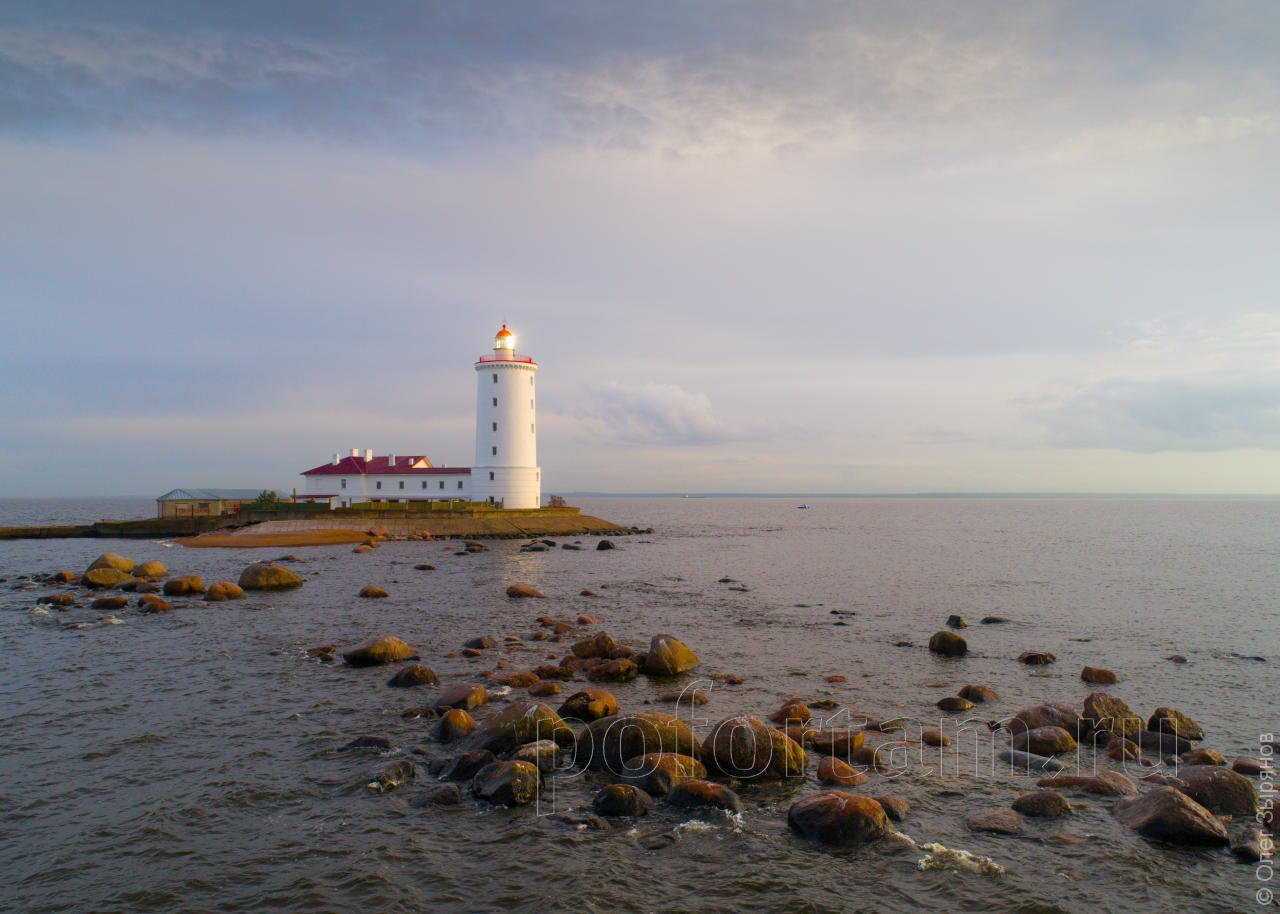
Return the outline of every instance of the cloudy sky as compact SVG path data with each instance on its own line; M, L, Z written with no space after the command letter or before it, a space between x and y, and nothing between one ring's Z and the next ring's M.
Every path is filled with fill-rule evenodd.
M1280 3L1261 2L658 2L62 2L9 0L0 12L0 495L154 493L179 485L287 486L335 450L359 446L465 465L472 457L473 362L504 318L540 363L539 431L545 490L807 492L1030 491L1280 493Z

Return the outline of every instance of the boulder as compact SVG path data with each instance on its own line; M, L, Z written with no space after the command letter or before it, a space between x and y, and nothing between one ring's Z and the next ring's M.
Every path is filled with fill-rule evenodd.
M351 551L356 554L366 554L373 551L375 547L364 544L355 546Z
M478 798L497 805L512 806L525 805L536 799L540 785L540 774L537 767L526 761L502 761L489 764L476 773L472 782L472 794Z
M746 780L803 777L805 769L805 753L802 747L783 733L770 727L758 718L750 715L740 715L725 719L716 724L703 742L701 756L709 768L725 776Z
M592 806L596 813L603 816L624 817L638 817L648 814L652 805L652 801L649 795L633 785L620 783L606 786L595 795Z
M435 729L436 738L443 742L451 742L469 736L476 730L477 724L473 717L465 710L458 708L451 708L440 717Z
M563 688L558 684L552 681L537 680L528 687L529 694L534 697L548 697L560 694Z
M238 582L240 587L246 590L267 591L285 590L303 585L302 578L284 566L271 562L260 562L249 565L242 573Z
M365 735L355 738L340 748L344 750L364 750L389 751L392 745L390 739L382 736L369 735Z
M594 688L588 688L574 693L561 704L558 712L563 718L589 722L618 714L618 706L616 698L606 690Z
M972 701L958 696L947 696L937 702L936 705L939 709L947 713L961 713L972 709L976 706Z
M1097 685L1109 685L1118 683L1118 675L1109 669L1086 666L1081 670L1081 678L1085 683Z
M1112 811L1116 819L1145 837L1170 843L1200 845L1226 845L1229 840L1225 827L1208 809L1173 787L1158 787L1142 795L1123 799L1116 803Z
M1205 736L1203 728L1193 720L1175 709L1164 707L1159 707L1153 712L1145 728L1153 732L1170 733L1183 739L1194 741L1203 740Z
M996 615L990 615L980 619L980 624L986 625L999 624L1008 624L1009 618Z
M206 588L201 577L197 575L187 575L170 579L164 582L163 591L165 595L177 596L204 593Z
M1056 661L1056 656L1049 652L1043 651L1026 651L1018 656L1018 661L1027 665L1045 665L1050 664Z
M170 574L167 568L162 562L153 560L136 565L133 569L133 574L138 577L143 578L162 578Z
M1071 811L1070 803L1062 795L1050 790L1042 790L1019 794L1015 799L1011 808L1024 816L1046 818L1054 818L1063 816Z
M1241 862L1248 863L1256 863L1260 862L1264 854L1263 846L1264 842L1268 845L1268 853L1274 854L1274 841L1268 837L1264 837L1262 831L1255 826L1242 833L1237 840L1232 843L1229 849L1231 854Z
M432 706L436 711L443 711L453 708L469 711L488 703L489 698L485 686L475 683L464 683L453 685L443 690L434 700Z
M582 614L578 616L576 621L578 625L594 625L599 624L599 619L593 615L587 614ZM583 594L584 595L594 595L590 593Z
M874 796L874 800L881 805L889 819L896 822L902 821L908 814L910 807L908 801L900 797L888 796Z
M967 623L963 617L959 615L953 614L948 617L945 624L950 628L961 629L967 627Z
M970 817L966 821L967 827L972 831L1009 835L1018 835L1023 833L1022 817L1012 809L999 809Z
M677 691L672 691L662 694L657 701L664 703L677 704L688 706L700 706L710 701L710 695L704 691L688 688Z
M112 610L121 609L128 605L128 597L124 596L103 596L95 599L91 605L91 609L103 609Z
M1135 734L1131 734L1130 738L1146 751L1153 752L1161 756L1180 755L1192 749L1192 743L1171 733L1165 733L1146 730L1141 730Z
M207 601L213 602L243 599L245 595L244 590L234 583L227 581L218 581L209 586L204 598Z
M611 550L616 548L614 543L608 540L602 540L598 541L596 548L599 551Z
M123 572L128 576L133 573L135 565L133 560L113 552L104 552L87 567L86 573L95 569L108 568Z
M1095 775L1059 775L1042 779L1037 782L1036 786L1044 788L1064 789L1075 792L1105 796L1125 796L1138 794L1137 784L1129 777L1119 772L1103 771Z
M643 712L629 715L611 715L591 721L577 737L574 763L580 767L604 768L615 773L620 772L627 760L650 753L674 753L698 759L699 750L692 731L686 723L673 715L657 712Z
M528 762L538 768L541 773L548 773L554 771L565 750L562 746L552 740L538 740L519 747L512 756L514 760Z
M1259 796L1254 784L1246 777L1224 766L1216 765L1191 765L1177 769L1177 775L1185 784L1181 789L1186 795L1213 813L1236 816L1254 816L1258 810Z
M670 634L659 634L652 637L649 649L645 656L644 672L651 676L675 676L696 668L699 664L698 656L683 643Z
M1232 761L1231 769L1243 775L1254 777L1258 777L1262 774L1263 767L1260 759L1249 757L1238 757Z
M703 764L695 758L677 753L655 752L646 754L627 760L618 773L622 781L636 786L652 795L664 796L677 784L690 778L705 778L707 773Z
M1214 749L1206 747L1201 747L1182 754L1179 758L1182 763L1188 765L1214 765L1223 766L1227 764L1225 757Z
M479 636L470 639L464 643L464 647L469 649L480 650L490 649L496 647L499 643L496 638L489 636Z
M1063 727L1047 726L1019 732L1014 735L1011 741L1012 748L1044 756L1053 755L1071 751L1077 748L1076 740Z
M1124 702L1104 692L1093 692L1086 697L1081 715L1082 725L1088 733L1095 735L1105 734L1109 737L1130 738L1143 730L1143 721Z
M119 585L131 579L130 574L115 568L107 567L100 567L87 570L81 579L81 584L86 587L97 589L111 588Z
M416 775L416 770L412 762L406 759L402 759L393 763L381 773L370 786L380 791L390 791L414 779Z
M874 800L841 790L827 790L803 798L792 805L788 812L788 827L799 835L831 845L846 847L855 846L876 840L889 833L890 828L887 816L882 806Z
M820 783L827 785L850 787L856 787L869 780L869 775L832 756L823 756L818 765L817 776Z
M806 704L798 699L789 699L783 703L779 709L769 715L769 720L782 725L793 724L804 724L812 718L812 713Z
M172 610L171 605L156 594L147 593L141 596L138 601L138 605L143 613L149 614L156 613L166 613Z
M573 730L547 705L540 702L523 700L514 702L492 716L487 718L471 739L470 748L484 748L497 753L508 752L523 744L548 739L566 745L574 740Z
M1020 710L1004 723L1004 727L1014 733L1046 726L1055 726L1063 728L1073 735L1080 733L1080 715L1073 709L1062 704L1047 703Z
M388 687L404 688L437 683L438 679L437 674L429 667L423 664L413 664L404 667L397 671L387 682Z
M625 682L636 679L639 670L638 665L630 659L615 659L605 661L591 667L587 673L588 680L595 682Z
M534 598L546 598L544 594L532 586L520 584L513 584L506 589L506 596L513 599Z
M952 631L937 631L929 640L928 647L931 652L944 656L958 657L967 653L967 643L964 638Z
M952 745L951 738L943 734L942 731L935 728L925 728L921 730L920 739L923 744L938 747L944 747Z
M1106 746L1106 753L1109 758L1118 761L1130 761L1139 759L1141 755L1141 750L1138 744L1129 739L1116 737L1109 740Z
M574 656L585 659L602 658L611 658L618 645L607 632L601 631L589 637L576 642L570 647Z
M1010 764L1013 769L1020 769L1028 773L1034 772L1061 771L1064 767L1062 763L1054 758L1012 749L1004 749L997 753L997 758Z
M372 599L381 598L385 598L389 596L388 592L384 589L378 586L370 584L362 588L359 592L359 597Z
M538 675L532 671L499 670L490 675L490 681L496 685L518 687L522 688L531 686L539 681Z
M391 536L390 530L382 524L372 524L365 532L372 537L379 537L383 538Z
M992 689L986 686L980 685L965 685L959 690L958 695L963 698L976 704L995 702L999 699L998 694Z
M403 661L417 658L417 651L398 637L386 636L365 643L343 653L343 658L350 666L363 667Z
M714 808L739 813L742 809L742 801L736 793L726 786L698 778L690 778L677 783L666 796L667 805L678 808Z
M444 767L440 770L439 775L443 779L453 781L462 781L471 780L478 771L497 760L493 753L485 749L460 754L445 762Z

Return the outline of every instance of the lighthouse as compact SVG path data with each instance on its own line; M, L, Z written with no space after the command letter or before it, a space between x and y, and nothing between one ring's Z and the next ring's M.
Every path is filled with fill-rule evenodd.
M504 323L496 335L491 354L480 356L475 365L477 383L475 457L471 473L470 497L474 501L482 501L508 508L536 508L540 506L540 469L537 463L536 442L536 373L539 367L534 360L517 353L515 336Z

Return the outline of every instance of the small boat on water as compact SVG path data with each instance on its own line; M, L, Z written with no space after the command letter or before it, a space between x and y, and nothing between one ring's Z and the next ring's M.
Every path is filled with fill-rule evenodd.
M806 504L801 504L797 506L797 509L804 510L810 509L808 508L810 507Z

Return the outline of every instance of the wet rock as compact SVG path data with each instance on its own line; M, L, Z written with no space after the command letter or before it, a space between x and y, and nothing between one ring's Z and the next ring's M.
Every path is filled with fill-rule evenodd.
M950 631L937 631L929 640L928 647L931 652L944 656L962 656L967 653L967 643L964 638Z
M437 674L429 667L423 664L413 664L404 667L399 670L388 680L387 685L391 687L402 688L433 684L438 682Z
M696 668L699 664L698 656L683 643L670 634L657 634L651 640L649 649L645 656L644 670L647 675L660 677L667 676L675 676Z
M403 710L400 715L402 719L436 719L440 716L435 709L427 706L412 706Z
M703 764L695 758L677 753L655 752L635 757L626 761L618 773L622 781L636 786L652 795L664 796L677 784L691 778L705 778L707 773Z
M381 524L373 524L365 531L369 536L374 537L386 538L390 536L391 532L388 528Z
M961 629L967 627L967 623L963 617L959 615L953 614L948 617L945 624L950 628Z
M877 840L890 832L888 818L882 806L874 800L840 790L827 790L803 798L792 805L788 812L788 827L799 835L831 845L846 847L855 846Z
M529 686L528 692L531 696L538 697L549 697L561 693L562 687L555 682L539 680Z
M582 659L605 658L612 657L618 646L614 640L607 632L601 631L592 636L574 643L571 647L573 655Z
M391 749L391 740L385 737L370 735L365 735L353 739L342 747L343 750L365 750L388 751Z
M690 778L677 783L666 796L666 803L673 807L685 809L694 808L712 808L725 810L731 812L739 812L743 809L741 799L735 792L726 786L699 778Z
M579 615L576 621L578 625L594 625L599 624L599 620L597 617L587 614Z
M616 817L636 817L647 815L652 805L652 800L648 794L633 785L620 783L608 785L597 793L593 800L593 808L598 815Z
M1252 827L1239 836L1230 846L1230 853L1243 863L1259 863L1263 856L1264 835L1258 827ZM1267 837L1266 842L1274 847L1274 843Z
M975 704L970 700L957 696L947 696L937 702L936 705L939 709L947 713L958 713L968 711L975 707Z
M554 771L565 750L562 746L551 740L538 740L519 747L511 757L515 760L528 762L538 768L540 772L547 773Z
M70 583L76 580L76 573L69 571L59 571L50 576L49 581L56 583Z
M414 779L416 775L416 770L410 761L402 759L393 763L380 774L371 786L380 791L388 791L393 790Z
M303 585L303 579L288 568L273 562L260 562L249 565L242 573L238 582L243 590L272 591L291 589Z
M1085 683L1097 685L1105 685L1116 684L1118 681L1118 677L1113 671L1103 668L1098 668L1086 666L1081 670L1081 678Z
M1207 747L1200 747L1183 754L1179 757L1182 763L1188 765L1214 765L1223 766L1227 764L1225 757L1215 750Z
M116 570L125 573L127 577L133 572L135 565L133 560L113 552L104 552L87 567L86 572L98 569L107 568Z
M215 602L243 599L245 595L244 590L234 583L229 581L218 581L209 586L204 598L208 602Z
M518 584L513 584L506 589L506 596L514 599L537 598L545 598L545 594L533 587L528 585Z
M1052 818L1064 816L1071 811L1071 806L1067 799L1060 794L1047 790L1018 794L1012 805L1012 809L1021 814L1029 817Z
M700 706L710 701L710 696L704 691L687 688L680 691L667 692L658 698L659 702L677 704L689 706Z
M1015 733L1025 730L1048 726L1058 726L1073 734L1080 733L1080 715L1072 708L1061 704L1047 703L1020 710L1004 723L1005 728Z
M458 708L452 708L443 713L435 729L436 738L442 742L452 742L468 736L476 730L477 724L473 717L465 710Z
M343 658L347 664L356 667L365 667L408 660L417 658L417 651L398 637L386 636L367 642L342 654Z
M802 747L783 733L770 727L758 718L750 715L741 715L725 719L716 724L703 742L701 756L708 768L728 777L734 777L743 780L802 777L805 769L805 753Z
M590 668L587 673L588 680L595 682L623 682L634 680L638 674L639 669L637 664L633 661L628 659L616 659L605 661Z
M1059 775L1042 779L1036 783L1038 787L1069 790L1074 792L1106 796L1125 796L1137 794L1139 789L1133 780L1120 772L1103 771L1095 775Z
M1010 620L1005 617L993 615L984 617L980 620L980 624L986 625L997 624L1007 624Z
M952 740L936 728L926 728L921 731L920 737L921 742L927 745L938 747L944 747L952 745Z
M148 579L137 577L132 577L118 585L121 590L129 592L135 592L143 585L149 583Z
M629 715L612 715L593 720L578 734L575 750L575 764L580 767L605 768L615 773L620 772L627 760L653 752L673 753L698 758L700 751L689 725L676 716L660 712L641 712Z
M204 593L206 588L201 577L196 575L188 575L169 579L163 584L163 591L164 595L177 596Z
M466 641L463 646L468 649L477 650L484 650L496 647L499 643L496 639L490 636L479 636Z
M364 544L355 546L351 551L356 554L366 554L371 552L374 550L374 546Z
M1056 656L1049 652L1043 651L1026 651L1018 656L1018 661L1027 665L1046 665L1056 661Z
M1180 738L1193 741L1203 740L1205 735L1202 727L1189 717L1174 709L1165 707L1159 707L1153 712L1147 724L1146 729L1155 732L1174 734Z
M471 739L470 748L483 748L499 753L511 751L521 745L547 738L563 745L574 741L574 731L546 704L528 700L514 702L492 716L487 718Z
M512 806L525 805L533 801L537 796L540 785L540 774L536 766L524 761L503 761L489 764L476 773L472 782L472 792L477 798L497 805Z
M847 683L848 679L846 676L838 674L831 674L824 677L826 682L830 684L840 684Z
M459 805L463 799L462 789L456 784L445 784L437 787L424 794L419 801L415 801L413 805L418 806L448 806Z
M584 589L580 591L579 595L583 597L595 597L599 595L595 591L588 589Z
M1234 759L1231 766L1233 770L1243 775L1254 777L1259 777L1262 773L1262 765L1259 759L1248 757L1239 757Z
M1086 697L1081 715L1081 721L1085 731L1094 735L1105 734L1111 737L1132 738L1143 730L1143 721L1123 701L1104 692L1093 692Z
M86 587L96 589L103 589L117 586L130 579L131 575L116 568L104 567L90 569L81 577L81 584Z
M768 716L770 720L779 724L802 724L808 722L812 717L812 713L806 704L798 699L789 699L783 703L781 707Z
M598 542L596 547L597 551L602 551L611 550L616 548L615 544L608 540L603 539Z
M91 604L91 608L113 610L124 608L128 602L128 598L124 596L103 596L95 599Z
M1071 751L1077 748L1076 740L1063 727L1047 726L1015 733L1010 743L1012 748L1044 756L1054 755Z
M1213 813L1237 816L1254 816L1257 811L1259 799L1257 790L1248 778L1224 766L1214 765L1190 765L1178 769L1177 776L1186 784L1180 790Z
M827 785L850 787L858 786L870 779L869 775L861 771L833 756L823 756L818 765L817 776L820 783Z
M436 566L429 564L425 563L415 564L414 568L415 570L424 571L432 571L436 570Z
M532 671L517 671L503 670L493 673L490 677L491 682L496 685L516 687L522 688L532 686L540 680L537 674Z
M305 656L309 658L318 658L331 660L337 649L335 645L324 645L311 648L305 651Z
M1184 664L1188 662L1187 658L1184 655L1170 655L1166 660L1176 664Z
M378 586L370 584L362 588L359 592L359 597L369 599L385 598L389 596L388 592L384 589Z
M616 698L608 691L596 688L588 688L574 693L567 698L561 705L558 712L563 718L588 722L618 714L618 704Z
M76 598L73 594L65 593L42 596L37 603L64 607L76 605Z
M467 781L472 779L477 772L497 760L494 754L487 750L477 750L462 753L448 760L439 773L440 778L451 781Z
M1173 787L1158 787L1143 795L1124 799L1116 803L1112 812L1117 820L1148 838L1172 843L1200 845L1222 845L1228 843L1228 836L1222 823L1207 809Z
M834 699L821 699L809 701L807 705L810 709L821 710L830 710L840 707L840 702Z
M153 560L134 566L133 571L134 575L141 578L162 578L170 574L167 568L162 562Z
M433 708L438 711L445 711L449 709L458 709L469 711L488 703L489 699L485 686L477 683L464 682L455 684L444 689L433 701Z
M958 692L959 697L963 698L976 704L988 703L997 701L999 698L998 694L992 689L986 686L980 685L965 685Z
M1023 833L1022 817L1012 809L999 809L970 817L966 821L967 827L972 831L1008 835L1019 835Z
M1141 750L1138 744L1128 739L1116 737L1109 740L1106 746L1106 753L1109 758L1118 761L1130 761L1139 759L1141 755Z
M1061 771L1064 767L1062 763L1056 759L1013 749L1004 749L997 753L997 758L1010 764L1012 768L1029 772Z
M1142 730L1130 736L1133 740L1145 751L1153 752L1161 756L1174 755L1180 755L1191 750L1193 745L1188 741L1170 733L1161 733L1148 730Z

